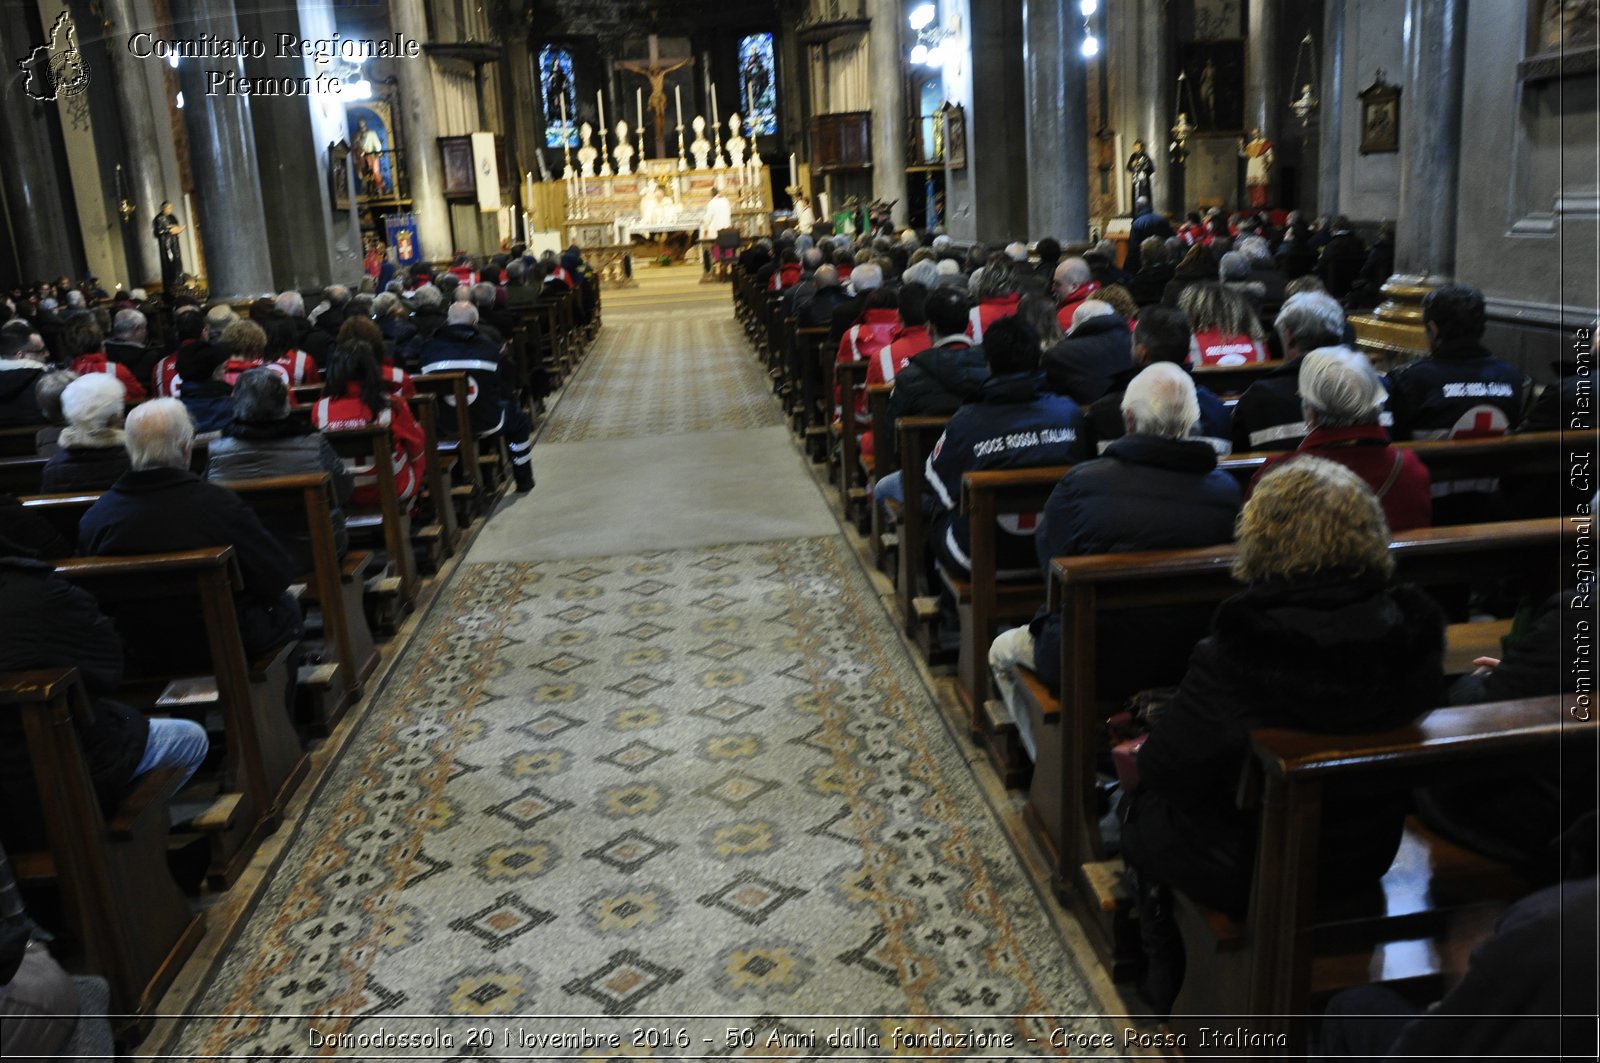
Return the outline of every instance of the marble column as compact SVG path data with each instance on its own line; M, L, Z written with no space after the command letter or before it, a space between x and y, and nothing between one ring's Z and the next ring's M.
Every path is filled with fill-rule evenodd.
M246 76L240 59L180 62L179 81L185 102L184 119L194 184L196 218L181 219L187 224L198 224L204 247L208 285L213 299L248 299L274 291L267 226L249 96L207 93L208 71L223 71ZM237 39L241 32L232 0L174 0L171 6L175 31L184 34L211 34L213 38Z
M1273 118L1281 110L1276 67L1278 59L1278 6L1276 0L1253 0L1248 5L1246 76L1246 135L1252 125L1260 128L1269 140L1282 135L1284 131L1274 128Z
M1405 74L1401 101L1400 206L1397 220L1395 272L1439 283L1453 276L1456 252L1457 192L1466 27L1466 0L1406 0L1404 27Z
M153 146L170 136L166 99L154 96L140 60L135 59L125 47L109 47L115 84L114 96L121 127L122 151L117 161L122 165L127 197L138 209L128 223L135 256L130 264L130 281L135 285L160 282L161 275L159 248L150 231L162 200L175 198L177 190L166 191L160 164ZM112 42L124 42L143 25L132 0L105 0L100 8L108 24L106 35Z
M1138 94L1137 127L1124 140L1124 156L1131 154L1133 141L1141 138L1156 167L1152 197L1152 209L1181 214L1183 205L1178 197L1178 183L1173 177L1166 149L1170 139L1170 128L1176 117L1169 112L1175 96L1175 78L1171 70L1169 21L1164 6L1140 5L1134 10L1138 25L1137 81L1133 87ZM1120 179L1127 181L1127 174L1123 172ZM1117 161L1123 166L1127 162L1124 158Z
M1345 0L1324 0L1324 15L1321 44L1322 84L1317 88L1322 101L1319 114L1317 214L1335 215L1340 212L1341 165L1344 112L1345 42L1346 8Z
M871 76L872 168L872 188L874 199L895 202L890 216L898 230L908 223L906 167L907 147L906 108L906 60L901 43L901 31L906 17L904 5L898 0L868 0L867 9L871 19L869 50Z
M73 238L75 224L63 193L65 165L58 166L49 124L49 114L58 104L33 100L23 90L21 76L13 65L4 91L0 91L0 142L5 145L0 174L12 230L20 278L28 280L65 273L80 277L85 264ZM21 56L28 42L44 41L45 33L28 16L31 5L0 4L0 39L17 44L11 50ZM15 57L7 53L5 60L14 63Z
M418 231L421 253L425 261L448 259L453 248L449 213L443 194L443 176L438 145L439 130L433 84L432 60L425 55L399 59L392 63L398 81L405 137L404 158ZM390 0L390 24L393 32L424 43L429 40L423 0Z
M1050 236L1066 242L1086 239L1088 230L1086 75L1081 53L1081 20L1060 0L1023 0L1022 15L1025 138L1028 181L1028 235L1032 240Z

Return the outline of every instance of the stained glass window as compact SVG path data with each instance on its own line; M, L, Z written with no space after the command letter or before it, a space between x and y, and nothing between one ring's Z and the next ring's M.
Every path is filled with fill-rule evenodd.
M744 36L738 44L742 86L741 109L744 113L744 124L747 135L770 135L776 132L776 84L772 33L763 33Z
M565 143L573 147L580 146L576 131L577 119L576 105L577 100L571 52L548 44L539 53L539 74L545 113L547 147L560 147ZM562 118L562 100L565 100L565 123Z

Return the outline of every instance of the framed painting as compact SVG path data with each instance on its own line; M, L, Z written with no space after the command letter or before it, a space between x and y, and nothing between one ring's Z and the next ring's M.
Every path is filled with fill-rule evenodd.
M948 167L953 170L965 169L967 162L967 133L964 106L947 102L941 110L943 117L944 159Z
M397 140L391 105L387 100L370 99L345 103L346 135L356 162L358 185L361 194L372 197L393 196L396 192L396 155Z
M1244 132L1245 110L1245 42L1240 39L1189 42L1181 46L1179 59L1186 81L1186 98L1180 102L1180 110L1193 109L1189 116L1198 134L1238 134Z
M1361 101L1361 134L1359 150L1362 155L1398 152L1400 116L1399 105L1400 87L1386 83L1380 69L1373 84L1358 94Z

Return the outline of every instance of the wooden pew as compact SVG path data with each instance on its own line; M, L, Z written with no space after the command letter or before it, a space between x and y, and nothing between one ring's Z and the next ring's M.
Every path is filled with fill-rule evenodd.
M165 554L67 559L57 563L55 572L90 591L117 627L127 654L127 679L118 697L127 703L159 712L199 712L212 707L221 713L226 748L221 777L222 797L196 826L210 838L212 857L208 875L214 885L223 889L238 877L260 840L277 828L284 808L309 766L288 714L289 664L296 644L285 645L255 661L247 659L239 630L234 598L241 584L232 546ZM151 632L148 619L157 607L174 619L173 629ZM25 501L30 509L47 508L63 495Z
M0 457L32 457L37 455L36 437L38 432L47 426L43 424L31 425L0 427Z
M451 471L456 463L456 454L440 450L437 421L438 403L434 394L418 394L408 401L412 412L424 435L424 493L434 519L433 525L414 530L414 534L429 538L429 527L436 529L438 545L443 557L453 556L458 546L461 533L451 486Z
M366 427L323 432L324 436L340 457L361 466L373 466L380 500L376 507L346 507L346 525L353 543L360 538L381 539L390 563L397 574L400 612L408 611L415 600L418 589L416 565L411 539L410 506L400 502L394 475L392 434L388 426L375 424Z
M1238 396L1253 383L1284 365L1280 360L1234 366L1214 366L1193 368L1192 374L1196 384L1204 386L1220 397Z
M865 390L869 364L865 359L853 362L834 364L833 373L841 400L841 408L838 432L840 452L838 483L842 515L846 521L855 523L860 531L867 522L871 493L863 478L859 434L864 428L855 421L855 392Z
M48 458L33 456L0 458L0 493L18 495L35 494L39 493L41 477Z
M333 488L330 474L320 473L222 483L241 497L276 534L289 531L309 538L311 569L296 574L296 580L306 584L307 594L301 598L319 605L324 637L333 656L332 671L301 667L300 690L311 689L312 724L323 734L329 733L347 707L362 696L363 685L376 668L380 658L363 608L364 576L371 554L352 548L342 560L338 557L332 527Z
M1250 1031L1284 1040L1246 1054L1279 1058L1305 1053L1310 1016L1336 990L1380 981L1439 993L1445 972L1439 961L1462 926L1487 928L1494 912L1533 888L1512 870L1434 836L1412 819L1400 854L1378 888L1363 896L1324 896L1319 893L1318 860L1324 796L1336 802L1338 787L1354 783L1365 793L1407 793L1416 786L1445 782L1483 782L1548 765L1564 745L1593 747L1597 730L1593 716L1570 695L1433 710L1409 727L1365 735L1319 735L1283 730L1254 731L1241 804L1262 810L1249 914L1243 923L1179 896L1174 910L1186 945L1187 969L1172 1028L1197 1049L1202 1016L1250 1015ZM1235 1054L1237 1049L1220 1047L1194 1055Z
M946 663L950 656L939 647L937 597L929 595L927 545L929 526L921 502L926 491L926 460L943 433L948 417L903 417L896 423L905 503L898 515L898 577L895 592L906 632L919 646L929 663Z
M487 512L493 506L480 459L479 444L472 428L468 398L468 378L464 372L413 375L411 380L419 395L428 394L434 397L440 414L438 447L442 452L456 455L456 471L468 490L451 494L459 507L458 516L461 524L468 524L478 512Z
M893 389L892 384L870 385L867 390L873 438L872 451L861 456L868 475L869 542L875 566L893 578L896 574L896 567L890 557L889 551L898 547L898 538L889 536L881 507L873 504L871 487L880 479L899 470L898 456L895 449L894 426L889 420L888 405Z
M831 393L821 367L822 351L829 329L825 326L795 328L788 376L798 384L800 398L799 426L806 450L814 464L826 458Z
M1062 616L1061 662L1064 690L1056 700L1030 672L1021 673L1038 752L1023 821L1053 865L1052 887L1061 900L1080 906L1089 936L1116 977L1129 972L1138 944L1121 938L1115 917L1123 898L1111 896L1114 875L1108 874L1096 807L1095 759L1104 737L1104 719L1135 691L1176 684L1181 678L1188 647L1205 635L1210 609L1241 589L1229 575L1236 547L1228 546L1058 558L1051 564L1050 603ZM1551 518L1410 531L1395 537L1390 546L1398 580L1430 588L1459 586L1485 570L1498 571L1537 595L1555 572L1562 520ZM1118 613L1151 608L1189 611L1193 637L1164 663L1142 658L1137 674L1101 674L1099 629ZM1464 633L1452 628L1452 639Z
M106 978L114 1011L118 1013L117 1036L124 1046L136 1045L148 1031L153 1010L205 933L204 914L192 910L167 866L168 803L181 784L181 768L157 769L138 778L109 820L102 812L76 732L90 725L93 711L75 668L0 674L0 712L20 719L38 791L48 848L37 851L11 851L7 855L19 885L51 887L61 898L64 921L79 949L81 965L56 950L71 966Z

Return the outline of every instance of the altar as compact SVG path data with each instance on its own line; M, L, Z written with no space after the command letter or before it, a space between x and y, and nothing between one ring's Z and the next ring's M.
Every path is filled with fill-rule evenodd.
M680 169L680 159L647 160L633 173L584 176L577 172L564 179L563 241L585 247L601 245L633 245L651 253L653 258L682 257L701 242L706 207L718 187L730 202L732 224L747 240L767 235L772 209L771 170L766 166L709 166L699 169Z

